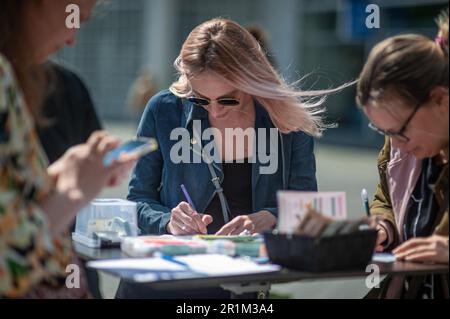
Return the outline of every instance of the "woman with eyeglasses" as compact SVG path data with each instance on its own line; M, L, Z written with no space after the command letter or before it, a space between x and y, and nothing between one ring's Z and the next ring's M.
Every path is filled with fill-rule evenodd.
M160 146L158 151L143 158L138 162L130 182L128 199L138 203L138 218L141 234L195 235L200 234L235 235L260 233L273 229L277 221L277 207L276 192L281 190L317 191L313 136L319 136L325 127L321 118L322 96L333 91L307 92L297 90L283 81L271 65L257 40L244 28L234 22L224 19L215 19L197 26L187 38L175 63L179 78L171 87L152 98L145 110L138 131L138 136L156 138ZM180 150L189 155L187 160L177 161ZM230 138L226 132L231 129L239 130L235 138ZM187 291L185 297L196 297L192 291ZM178 136L185 137L181 145ZM196 156L203 160L194 162ZM270 164L274 170L266 170ZM213 151L205 150L212 145Z
M392 251L399 260L415 262L427 262L449 264L448 226L448 168L449 146L449 100L448 11L439 17L440 32L434 42L424 36L411 34L396 36L383 41L373 49L360 76L357 91L357 101L371 122L370 127L387 137L385 145L379 157L380 182L371 209L371 214L379 218L378 229L379 233L377 251ZM407 279L405 286L403 281L392 280L391 285L387 285L387 297L426 296L431 297L448 296L448 278L434 278L428 277L418 280Z

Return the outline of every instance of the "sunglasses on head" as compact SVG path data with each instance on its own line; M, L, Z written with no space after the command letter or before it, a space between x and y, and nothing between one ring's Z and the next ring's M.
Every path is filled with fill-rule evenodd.
M218 104L229 107L236 106L240 104L240 100L232 98L222 98L215 100ZM210 105L213 100L206 99L206 98L191 97L187 99L192 103L196 105L206 107Z

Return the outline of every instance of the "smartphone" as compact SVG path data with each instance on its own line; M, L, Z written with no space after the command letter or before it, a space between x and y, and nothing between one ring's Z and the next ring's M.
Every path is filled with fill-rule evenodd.
M146 155L154 151L158 148L158 144L156 140L152 138L145 138L141 137L126 142L115 149L107 153L104 158L103 162L106 167L110 166L114 161L119 159L121 155L125 153L128 154L136 155L139 157Z

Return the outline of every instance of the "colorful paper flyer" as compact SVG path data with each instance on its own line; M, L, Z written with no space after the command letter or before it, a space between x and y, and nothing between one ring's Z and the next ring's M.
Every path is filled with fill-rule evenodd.
M278 226L279 232L285 234L292 234L302 218L307 212L309 207L326 216L336 220L342 220L347 218L346 194L343 192L309 192L287 191L281 191L277 193L279 211Z

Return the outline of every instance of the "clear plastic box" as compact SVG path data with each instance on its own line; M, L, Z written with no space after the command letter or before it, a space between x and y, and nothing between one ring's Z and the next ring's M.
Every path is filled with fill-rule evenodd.
M89 247L96 248L108 246L120 245L121 238L133 236L134 237L138 235L137 216L137 212L136 203L120 199L96 199L78 213L76 220L75 232L71 235L73 240Z

